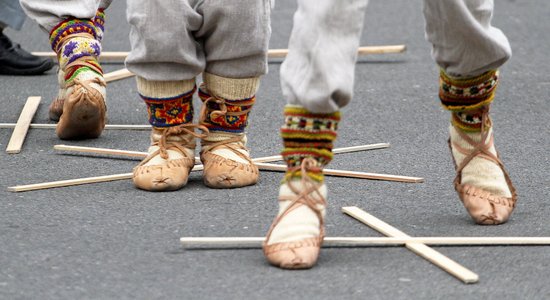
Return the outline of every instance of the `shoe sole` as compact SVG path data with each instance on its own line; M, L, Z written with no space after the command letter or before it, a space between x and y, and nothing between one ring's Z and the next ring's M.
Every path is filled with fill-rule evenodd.
M70 111L64 111L57 126L56 131L57 134L60 139L79 139L96 138L100 136L103 129L104 128L105 112L103 108L90 101L82 101L74 105Z

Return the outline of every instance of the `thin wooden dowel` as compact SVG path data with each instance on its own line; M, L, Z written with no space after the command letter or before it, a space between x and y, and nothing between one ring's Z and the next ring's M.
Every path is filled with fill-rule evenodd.
M96 183L127 179L131 179L131 173L126 173L122 174L117 174L104 176L84 178L41 183L8 187L8 191L15 192L22 192L43 189L63 187L83 184ZM376 174L372 173L364 173L369 176L356 176L353 174L350 175L348 171L335 170L336 172L332 172L329 174L325 173L325 175L345 177L368 179L385 180L380 178L387 176L395 176L395 175L378 174L380 176L375 176ZM260 170L281 171L285 171L286 166L262 163L256 163ZM203 164L197 164L191 171L196 171L203 170ZM397 176L404 178L402 182L414 182L404 176ZM390 181L399 181L395 177ZM352 172L357 173L361 174L361 172Z
M129 125L119 124L107 124L104 129L115 130L151 130L151 125L135 125L127 124ZM29 128L36 129L55 129L57 125L58 124L47 124L31 123ZM15 128L16 124L17 123L0 123L0 129L8 129Z
M358 47L358 55L378 54L399 53L403 53L406 49L406 45L392 45L390 46L374 46ZM127 69L123 67L123 69L104 74L104 77L107 83L131 77L135 75ZM288 49L273 49L268 51L268 58L285 58L288 54ZM115 57L119 57L123 55L118 55ZM101 56L104 57L104 55Z
M54 148L56 150L66 151L87 153L104 154L108 154L140 158L145 158L148 154L147 152L143 152L124 150L103 148L89 147L76 146L66 145L55 145ZM378 143L376 144L364 145L347 147L337 148L333 149L333 153L338 154L355 152L379 149L387 148L391 145L387 143ZM281 155L270 156L257 158L251 160L257 163L264 162L272 162L284 160Z
M408 242L404 244L408 249L449 273L465 283L477 283L480 277L475 273L433 249L422 243L416 242ZM357 207L343 207L342 211L346 214L358 220L372 228L389 237L405 238L409 238L411 237L398 229Z
M123 173L121 174L117 174L101 176L81 178L40 183L33 184L8 187L8 191L13 192L21 192L54 188L64 187L87 184L115 181L121 180L132 179L133 173ZM200 171L204 169L203 165L195 165L191 171Z
M358 48L358 55L379 54L383 54L402 53L406 51L406 45L383 45L381 46L364 46ZM100 62L114 62L118 61L121 62L125 60L129 53L130 52L115 52L103 51L100 56ZM270 49L268 52L268 58L284 58L288 53L288 49ZM49 57L53 59L57 59L57 55L53 52L32 52L33 55L44 57Z
M385 174L371 173L350 171L330 169L323 169L323 174L331 176L353 178L365 179L390 181L410 183L420 183L424 181L424 179L419 177L415 177L395 175ZM271 164L263 163L256 163L256 164L260 170L286 172L286 166L282 165Z
M28 97L28 98L22 110L17 122L14 127L14 129L5 152L9 154L15 154L20 153L21 149L26 137L28 130L40 103L41 97L38 96Z
M111 155L117 155L130 157L143 158L147 157L148 153L146 152L133 151L112 149L108 148L100 148L92 147L76 146L59 144L53 146L54 150L64 151L68 151L80 153L89 153ZM200 164L201 162L199 157L195 157L195 164Z
M20 192L38 190L54 188L61 187L65 187L79 185L95 183L123 180L132 178L133 173L125 173L121 174L91 177L75 179L65 180L56 181L25 185L16 186L8 187L8 191L15 192Z
M132 173L126 173L124 174L118 174L96 177L85 178L42 183L9 187L8 190L14 192L20 192L43 189L102 182L119 180L130 179L127 175ZM55 145L53 149L66 151L91 152L101 154L124 155L131 157L145 157L148 153L142 152L121 150L102 148L61 145ZM351 172L338 170L329 170L327 175L357 178L384 180L383 177L390 176L400 178L405 182L417 182L422 178L380 174L355 172ZM261 163L256 162L256 160L266 161L266 159L273 159L273 161L283 159L279 156L271 156L254 159L260 170L281 171L286 171L286 166L280 165ZM342 153L375 149L386 148L390 144L382 143L377 144L337 148L337 153ZM204 165L196 164L192 171L202 170ZM196 156L196 163L199 163L199 158ZM392 178L392 181L400 181L395 178Z
M370 150L383 149L391 147L389 143L378 143L374 144L362 145L356 146L336 148L331 151L335 154L339 154L357 152ZM272 162L284 160L281 155L275 155L266 157L253 159L253 161L257 163L266 162Z
M381 246L402 246L407 243L418 243L435 246L507 246L511 245L528 246L541 246L550 245L550 237L411 237L407 238L391 237L324 237L323 247L358 247ZM212 249L235 248L261 248L264 237L183 237L179 239L184 248L208 248Z
M134 76L134 74L127 69L125 68L122 69L104 74L104 78L107 83L123 79Z

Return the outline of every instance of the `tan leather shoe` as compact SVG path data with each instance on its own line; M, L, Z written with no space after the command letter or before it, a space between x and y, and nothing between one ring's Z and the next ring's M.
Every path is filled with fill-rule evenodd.
M187 184L189 174L195 163L194 155L195 143L195 138L204 138L205 134L198 134L194 131L195 127L208 133L208 130L203 126L192 124L185 124L161 129L154 128L151 135L151 146L149 149L149 155L133 170L133 181L136 187L149 191L167 191L178 190Z
M453 160L457 173L454 182L455 189L468 212L476 223L482 225L498 225L506 222L514 209L517 198L516 191L507 172L498 156L489 151L493 146L493 136L492 131L486 128L490 127L491 122L488 116L488 110L482 113L482 119L481 138L479 143L475 141L459 130L457 131L461 138L474 148L472 150L463 148L449 139L449 147L463 154L466 155L460 166L457 166L453 155ZM512 196L508 197L497 196L480 188L466 184L461 184L462 178L462 170L476 155L495 163L500 167Z
M49 116L50 120L55 121L59 121L60 118L63 112L64 99L57 97L51 103L49 107Z
M62 69L59 69L57 73L58 81L59 88L58 95L51 103L49 107L49 119L55 121L59 121L63 111L64 100L66 92L65 74Z
M244 135L240 135L228 139L216 142L202 141L202 148L200 156L204 166L203 179L206 186L213 188L236 188L256 184L259 177L259 171L256 165L253 163L248 154L248 150L245 146L243 141ZM216 153L221 153L220 150L229 151L245 162L239 162L233 159L228 158Z
M106 112L106 107L103 95L96 89L90 85L95 84L101 86L107 86L103 78L96 78L89 80L80 80L76 77L67 87L73 87L72 93L68 97L63 103L63 109L56 130L58 137L62 139L75 139L96 138L100 136L105 126Z
M307 158L302 161L302 165L298 168L289 172L301 172L302 176L299 189L290 181L287 182L288 186L294 195L288 196L280 196L278 201L291 201L278 215L273 222L263 244L263 251L266 258L272 265L286 269L308 269L315 265L318 258L324 237L324 215L323 211L326 206L326 201L320 190L321 184L313 181L306 175L308 170L313 169L316 163L312 158ZM317 217L319 221L319 235L317 236L293 241L274 243L269 244L274 230L282 221L286 217L292 212L304 206L311 210Z

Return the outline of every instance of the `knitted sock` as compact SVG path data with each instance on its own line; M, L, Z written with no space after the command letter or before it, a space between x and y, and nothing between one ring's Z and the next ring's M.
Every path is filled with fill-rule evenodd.
M104 10L103 8L99 8L93 20L93 22L96 28L96 39L100 42L102 41L104 34L105 14Z
M58 55L59 66L62 71L63 81L61 83L60 99L64 99L71 94L73 89L70 85L77 78L81 81L89 81L98 78L99 81L103 81L103 72L97 60L101 52L101 44L97 39L97 33L95 25L91 20L81 19L66 19L53 28L50 34L50 41L53 49ZM99 91L105 101L105 87L92 81L90 86ZM65 90L66 85L70 87Z
M202 123L209 129L210 133L204 140L206 142L217 142L233 138L236 136L242 136L242 145L246 146L246 137L244 132L248 124L248 119L249 113L255 101L255 95L259 86L259 77L238 79L227 78L204 72L203 77L204 81L199 90L199 96L203 103L206 112ZM224 148L219 148L212 151L212 153L237 162L248 164L248 162L231 150ZM249 156L248 150L240 149L238 151L247 156ZM225 115L216 113L224 110L228 111ZM218 102L217 100L210 98L218 98ZM220 99L224 103L219 103Z
M100 44L104 36L104 32L105 16L104 9L100 8L97 12L95 16L92 20L92 22L95 28L95 38ZM62 98L66 93L64 88L65 80L65 73L61 67L58 71L58 82L60 86L60 90L58 96L61 100ZM86 21L86 25L90 25L87 23ZM95 47L97 46L92 46Z
M149 122L153 127L151 138L152 144L158 141L161 136L162 128L165 128L182 124L192 123L193 119L193 110L192 99L195 89L195 83L194 79L190 80L176 81L150 81L138 76L137 79L137 86L139 94L146 104L149 118ZM168 159L164 159L159 155L155 156L144 165L165 165L171 160L182 158L182 154L174 150L167 150L168 155ZM182 142L188 137L180 136L169 136L167 141L173 141ZM194 157L194 141L190 148L185 148L190 157ZM160 148L155 145L149 148L148 152L152 153Z
M281 129L281 135L283 139L284 149L281 154L286 162L289 170L285 175L280 188L279 197L284 198L295 196L288 183L298 190L302 190L301 176L307 176L319 185L319 192L326 200L327 192L322 172L322 168L332 160L333 156L332 150L333 142L336 138L337 125L340 119L340 113L320 114L312 113L300 106L287 105L284 110L285 122ZM272 231L268 244L295 241L319 236L319 220L317 216L308 206L302 205L285 216ZM305 158L312 158L316 161L318 169L308 171L307 175L300 172L294 172L302 163ZM292 201L279 201L279 216L290 205ZM318 204L318 208L324 217L325 207Z
M440 97L443 107L452 112L451 116L450 137L452 148L452 154L458 167L466 156L454 148L453 143L467 150L473 150L472 146L459 135L459 130L476 142L481 142L482 117L483 111L488 111L490 104L493 100L498 81L498 72L494 69L478 76L465 78L459 77L452 77L441 71L440 76ZM476 156L463 168L461 184L467 184L480 188L499 196L512 197L501 168L496 164L480 156ZM492 133L490 117L484 125L484 130L491 130L485 143L489 143ZM489 151L496 155L494 145Z

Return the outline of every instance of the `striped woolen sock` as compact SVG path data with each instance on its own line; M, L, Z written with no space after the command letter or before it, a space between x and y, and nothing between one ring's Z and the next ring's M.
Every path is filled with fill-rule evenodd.
M458 131L463 132L475 142L481 142L482 116L483 112L487 113L490 105L494 98L499 76L498 71L493 70L474 77L451 77L441 70L440 77L440 90L439 94L443 107L451 112L451 124L449 128L453 157L458 167L466 156L457 150L454 145L473 151L473 147L460 136ZM476 156L463 168L461 184L468 184L490 192L498 196L511 197L511 194L502 171L498 165L480 156ZM489 143L492 133L491 122L488 116L484 129L491 131L485 143ZM496 155L494 145L489 151Z
M320 171L312 171L307 175L314 180L319 182L323 182L323 176L320 170L332 160L333 156L332 150L333 146L333 142L337 136L337 128L340 117L340 112L325 114L318 114L312 113L300 106L287 105L284 110L285 122L280 131L283 139L284 148L281 153L288 166L289 170L297 168L301 165L302 160L308 156L316 160ZM299 173L287 172L284 181L303 176Z
M465 78L459 77L451 77L441 70L440 75L440 90L439 95L444 108L452 112L451 123L456 127L467 132L479 132L481 129L481 114L482 110L487 108L493 100L495 91L498 84L498 71L494 70L486 72L478 76Z
M328 164L333 158L332 150L341 113L320 114L312 113L300 106L287 105L284 110L285 122L281 129L281 135L283 139L284 149L281 153L287 164L288 168L279 190L279 214L280 216L293 201L280 199L294 199L297 195L295 191L299 192L310 188L302 182L302 176L307 176L317 184L317 191L325 200L327 196L327 189L323 181L322 168ZM267 245L305 240L318 237L320 233L320 221L315 212L305 205L301 205L290 212L274 227ZM307 170L308 174L301 174L300 167L304 158L313 158L317 163L315 170ZM320 202L316 207L324 218L326 208ZM311 197L318 197L315 192Z

